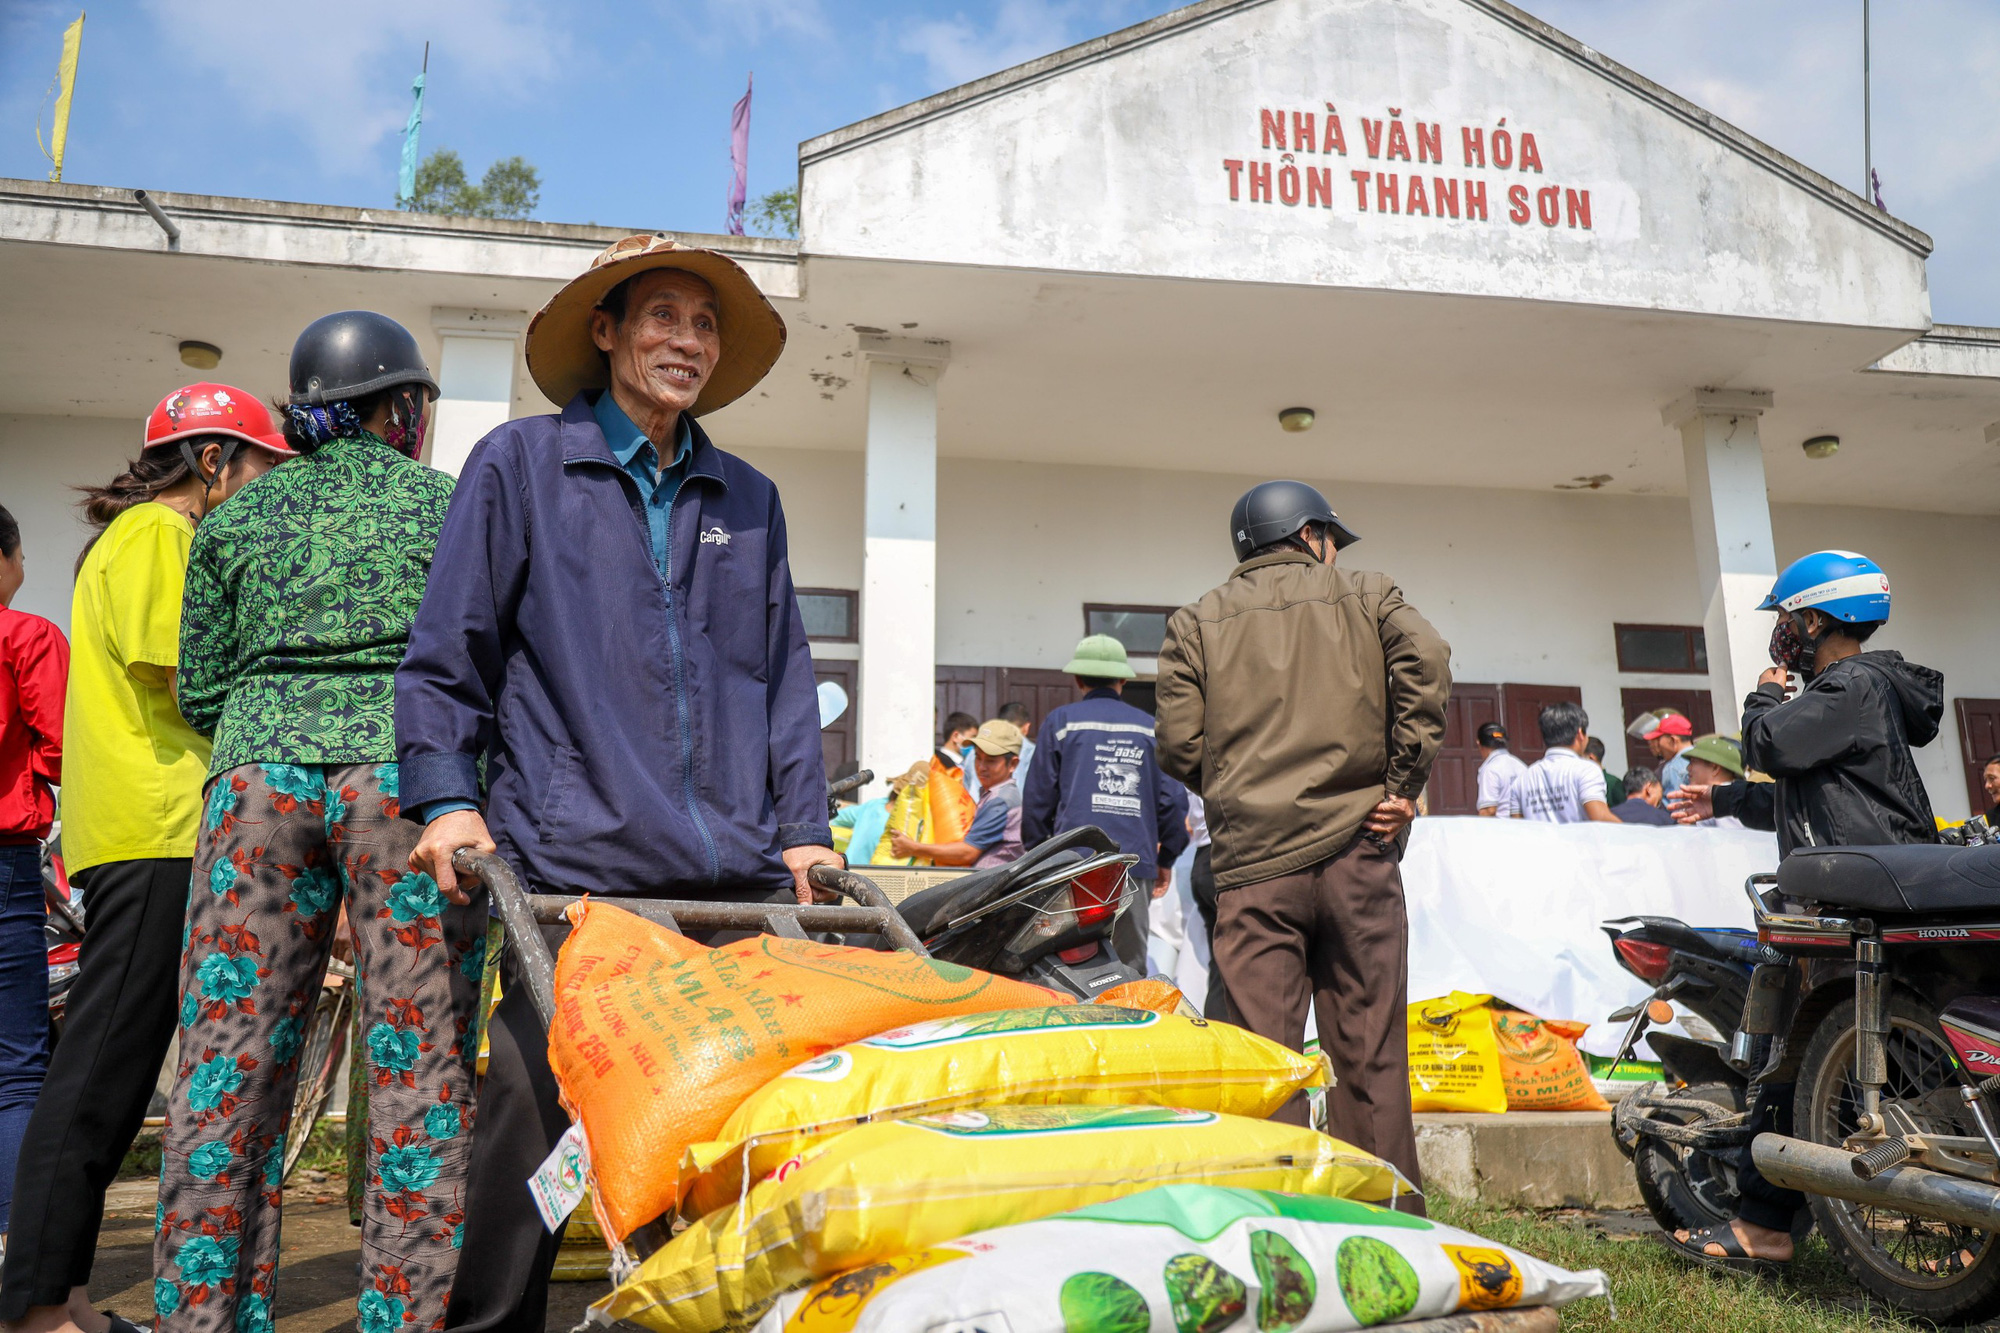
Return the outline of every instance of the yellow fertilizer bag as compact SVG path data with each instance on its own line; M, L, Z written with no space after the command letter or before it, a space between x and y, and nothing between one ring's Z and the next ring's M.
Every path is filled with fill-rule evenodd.
M1499 1005L1491 1011L1508 1108L1512 1110L1610 1110L1610 1105L1596 1089L1588 1067L1574 1043L1587 1030L1588 1024L1544 1019Z
M1175 1015L1090 1003L978 1014L932 1021L884 1032L799 1064L751 1094L724 1123L714 1142L693 1146L688 1170L703 1173L688 1193L685 1212L695 1216L736 1201L746 1169L751 1180L761 1180L812 1143L867 1122L976 1106L1053 1103L1162 1105L1264 1119L1300 1090L1326 1084L1324 1064L1238 1027Z
M881 952L761 935L710 950L595 899L571 908L572 931L558 958L555 1018L549 1029L549 1057L566 1106L585 1128L598 1217L616 1238L676 1208L683 1185L678 1169L688 1145L711 1139L744 1098L800 1061L888 1029L934 1018L1064 1003L1049 990L906 952Z
M1413 1111L1504 1112L1509 1106L1492 1019L1491 996L1452 992L1449 996L1410 1004L1407 1010L1409 1073Z
M984 1230L1108 1201L1163 1184L1201 1183L1380 1201L1407 1190L1392 1166L1354 1147L1303 1128L1206 1112L1153 1107L1048 1105L983 1107L865 1126L826 1140L749 1190L740 1204L710 1213L649 1257L631 1278L592 1308L605 1321L626 1319L663 1333L709 1333L753 1324L782 1293L811 1281Z
M1385 1325L1500 1309L1563 1304L1610 1293L1602 1271L1571 1272L1467 1231L1350 1200L1208 1186L1174 1185L1022 1224L982 1232L843 1273L783 1296L756 1326L755 1333L999 1333L1144 1333L1155 1328L1204 1333L1339 1333Z
M900 777L891 780L891 792L885 826L869 864L880 866L907 866L917 863L914 858L894 856L891 851L891 836L899 832L917 842L932 842L928 794L928 766L920 762Z

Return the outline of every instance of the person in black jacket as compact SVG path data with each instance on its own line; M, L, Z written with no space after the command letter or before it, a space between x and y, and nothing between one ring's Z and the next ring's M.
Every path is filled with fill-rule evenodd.
M1690 824L1707 817L1735 815L1748 826L1777 833L1781 858L1804 846L1935 843L1938 829L1912 750L1936 739L1943 710L1943 675L1889 650L1868 651L1864 646L1890 615L1889 579L1875 562L1852 552L1825 551L1804 557L1783 571L1761 608L1779 612L1771 647L1773 662L1745 701L1742 728L1743 763L1775 781L1685 785L1666 798L1677 820ZM1673 1234L1677 1247L1691 1259L1734 1266L1789 1261L1795 1252L1789 1227L1805 1196L1770 1184L1757 1172L1746 1145L1738 1168L1739 1211L1732 1224ZM1762 1085L1749 1129L1789 1134L1792 1085ZM1789 677L1796 672L1803 683L1794 696Z

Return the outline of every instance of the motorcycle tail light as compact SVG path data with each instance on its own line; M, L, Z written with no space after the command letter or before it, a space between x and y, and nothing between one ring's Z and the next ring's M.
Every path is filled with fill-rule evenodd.
M1120 904L1120 893L1126 878L1125 866L1118 863L1111 863L1083 873L1071 881L1071 894L1076 907L1076 924L1083 927L1095 926L1111 919Z
M1671 964L1672 950L1668 945L1622 936L1614 941L1614 948L1624 966L1638 977L1649 982L1658 983L1666 977Z
M1097 956L1101 950L1098 941L1092 940L1078 946L1057 951L1057 956L1064 964L1072 966L1086 961Z

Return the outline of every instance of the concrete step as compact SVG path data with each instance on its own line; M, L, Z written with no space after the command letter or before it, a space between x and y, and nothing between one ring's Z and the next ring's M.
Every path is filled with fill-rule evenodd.
M1620 1209L1642 1207L1631 1162L1619 1150L1610 1131L1610 1112L1509 1112L1497 1114L1422 1113L1415 1116L1419 1160L1426 1189L1511 1207Z

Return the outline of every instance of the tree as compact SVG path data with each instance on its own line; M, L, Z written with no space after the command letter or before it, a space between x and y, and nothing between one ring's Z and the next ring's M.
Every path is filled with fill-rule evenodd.
M757 200L750 210L750 224L757 235L796 238L799 230L799 191L795 186L768 193Z
M458 153L442 147L425 156L416 173L413 198L405 205L412 210L450 215L514 219L527 219L539 204L539 172L519 155L500 160L488 167L479 185L470 184Z

